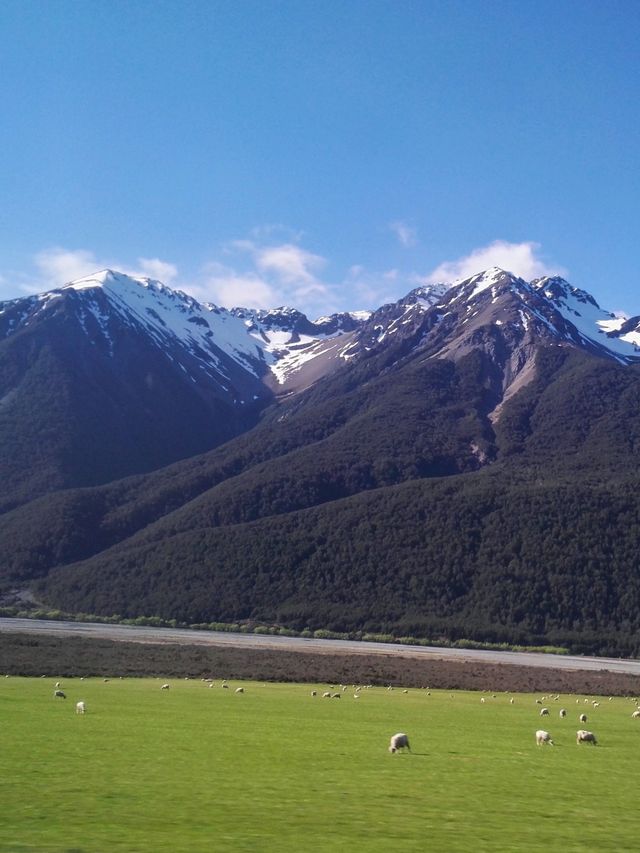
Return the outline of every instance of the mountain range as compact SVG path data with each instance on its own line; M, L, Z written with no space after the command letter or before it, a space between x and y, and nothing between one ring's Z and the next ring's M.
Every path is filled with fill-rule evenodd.
M207 305L157 282L106 270L45 294L0 303L0 583L6 597L29 584L46 605L98 614L155 615L189 622L260 621L289 626L527 642L561 642L577 649L635 652L640 621L640 574L636 567L640 506L635 469L640 448L640 317L622 318L603 310L590 295L556 276L527 281L495 267L457 283L424 286L375 311L336 314L312 321L294 309L254 310Z

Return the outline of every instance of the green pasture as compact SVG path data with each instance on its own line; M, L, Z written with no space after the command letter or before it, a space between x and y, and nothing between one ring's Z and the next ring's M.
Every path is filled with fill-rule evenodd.
M167 691L159 679L61 679L68 699L53 699L54 679L10 678L0 678L0 852L5 853L110 853L114 851L255 851L489 851L634 851L640 849L640 814L637 803L637 772L640 765L640 720L630 718L636 704L629 699L600 697L597 709L572 696L544 700L551 715L541 720L535 696L502 694L373 688L362 692L357 701L350 686L340 700L321 698L328 685L244 683L245 694L235 694L236 681L224 689L193 680L172 680ZM413 753L391 755L387 750L389 737L400 730L409 734ZM597 734L599 746L575 745L575 731L584 726ZM539 727L551 731L556 747L536 747L534 733ZM75 715L75 702L86 702L87 714ZM581 711L589 715L586 727L577 722ZM560 706L568 710L567 719L559 719Z

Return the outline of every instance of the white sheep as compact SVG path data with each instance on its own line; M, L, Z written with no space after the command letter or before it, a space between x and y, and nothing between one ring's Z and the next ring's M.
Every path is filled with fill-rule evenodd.
M548 716L549 714L549 709L545 707L540 710L540 716Z
M236 694L239 694L244 693L244 688L242 687L238 687L235 691Z
M636 710L631 714L632 718L640 718L640 710Z
M537 730L535 735L536 739L536 744L539 746L545 744L554 745L550 733L544 730Z
M592 732L585 730L578 730L576 734L577 734L577 744L584 743L588 742L594 744L592 745L597 745L597 740L595 736Z
M567 716L567 712L566 709L562 708L559 713L560 718L563 718Z
M170 685L167 683L166 683L161 686L162 691L163 690L167 690L170 689Z
M75 706L76 714L85 714L86 710L86 706L84 701L78 701Z
M586 723L587 721L587 715L583 713L579 715L579 721L582 723Z
M312 697L316 697L317 696L317 692L318 691L314 690L310 692Z
M405 733L397 733L391 737L390 742L389 748L389 752L394 753L400 749L407 748L411 753L408 737Z
M325 691L322 695L323 698L331 698L331 694L329 691Z

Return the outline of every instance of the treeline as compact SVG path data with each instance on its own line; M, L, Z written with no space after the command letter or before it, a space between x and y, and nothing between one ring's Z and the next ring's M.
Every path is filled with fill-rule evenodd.
M22 609L16 606L0 606L0 618L5 617L40 620L71 621L79 623L116 624L138 627L147 627L261 635L295 637L310 639L356 641L431 647L523 652L535 652L564 655L570 653L567 648L552 646L525 647L506 643L482 643L474 640L462 639L451 642L443 638L431 639L411 637L396 637L390 634L373 634L360 631L340 632L320 628L313 631L308 628L298 631L287 627L272 625L260 625L253 623L227 623L219 622L197 623L182 623L175 619L164 619L158 616L140 616L133 618L125 618L117 614L106 616L79 612L69 613L58 610L46 610L36 607Z
M522 485L506 483L492 471L480 476L413 482L370 492L303 511L230 527L192 530L164 538L128 542L88 561L54 571L36 586L38 596L63 609L133 617L144 611L188 623L259 621L302 630L358 631L416 637L440 637L534 646L550 643L589 652L636 654L640 632L640 578L635 557L640 529L640 498L627 483Z

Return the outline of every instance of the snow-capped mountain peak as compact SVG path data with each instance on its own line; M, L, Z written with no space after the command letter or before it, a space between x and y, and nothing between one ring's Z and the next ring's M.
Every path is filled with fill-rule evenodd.
M323 342L354 331L366 321L368 312L335 314L313 322L295 308L284 306L271 309L254 310L240 307L229 309L201 302L181 291L175 290L154 279L130 275L109 269L104 269L68 283L58 289L22 300L6 303L1 307L17 304L11 321L0 325L0 336L11 334L24 326L64 310L74 317L94 345L102 348L112 357L120 344L123 329L140 332L197 384L204 376L230 389L235 383L239 371L250 376L250 393L246 390L236 398L241 403L271 393L286 382L287 377L321 352Z
M289 305L270 309L226 308L201 302L156 280L105 269L68 283L54 291L0 305L0 339L56 313L68 312L94 345L112 358L122 344L124 331L140 333L196 385L205 379L231 396L233 405L241 405L273 395L298 391L347 363L396 340L428 350L435 357L458 357L476 346L490 328L499 329L513 341L528 341L529 348L540 337L564 346L577 346L626 362L640 359L640 320L626 320L601 309L593 297L558 276L546 276L529 282L497 266L457 282L419 285L398 301L371 312L344 312L312 320Z

